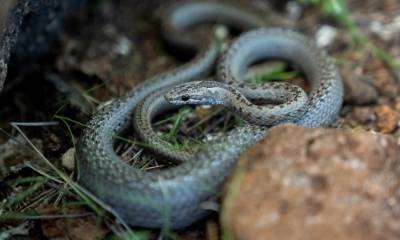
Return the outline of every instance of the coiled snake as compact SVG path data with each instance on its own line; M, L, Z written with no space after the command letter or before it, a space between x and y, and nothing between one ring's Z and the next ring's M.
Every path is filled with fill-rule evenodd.
M215 198L220 187L234 165L237 158L246 148L266 135L267 127L248 124L233 130L209 148L201 150L180 165L157 172L147 172L138 170L124 162L117 156L113 148L113 136L121 132L127 124L134 109L146 96L161 89L166 89L175 85L204 77L211 71L218 56L218 46L215 41L186 33L188 29L196 24L212 21L235 26L242 30L268 25L269 21L248 10L229 5L213 2L201 1L175 5L167 10L163 20L163 28L167 40L190 50L198 50L197 56L190 62L174 70L163 73L145 81L117 100L97 112L89 123L78 143L76 157L79 183L106 203L131 225L154 228L159 228L167 225L173 228L184 228L207 214L202 204ZM283 114L291 117L286 121L309 127L326 126L334 120L341 106L343 95L342 83L330 58L309 39L294 31L277 28L262 28L245 33L237 38L218 63L217 79L227 84L239 84L248 66L255 61L267 58L279 59L290 62L304 72L310 87L308 98L303 108L295 101L303 99L301 91L297 100L295 96L284 97L281 105L289 111ZM170 101L180 99L185 101L194 99L195 93L183 96L181 91L188 85L178 85L167 94ZM273 94L274 83L267 89ZM298 108L298 113L291 115L291 110ZM291 94L295 92L289 89L285 91Z

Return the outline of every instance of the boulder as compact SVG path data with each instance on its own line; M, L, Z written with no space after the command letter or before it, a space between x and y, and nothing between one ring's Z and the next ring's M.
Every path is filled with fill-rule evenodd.
M235 239L316 239L357 240L400 239L400 150L398 140L390 136L361 131L334 129L311 129L290 125L284 125L272 128L266 138L248 150L240 159L237 170L239 174L235 174L227 186L228 190L224 198L224 209L222 215L222 223Z
M25 68L27 64L32 63L39 56L49 50L54 38L61 27L66 16L82 4L86 0L70 0L66 1L52 0L1 0L2 8L0 11L0 92L2 88L10 67L17 70L22 64Z

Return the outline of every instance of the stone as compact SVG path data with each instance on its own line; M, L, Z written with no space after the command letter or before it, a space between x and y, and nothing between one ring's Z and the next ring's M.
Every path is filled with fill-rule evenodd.
M224 208L221 219L224 226L236 239L318 239L357 240L400 239L400 149L396 140L390 136L361 131L334 129L309 129L292 125L283 125L272 128L266 138L256 144L241 156L236 172L242 173L233 176L229 182L238 184L227 185L228 190L224 198ZM239 184L235 177L239 176Z
M385 104L383 105L377 106L375 111L377 116L377 126L379 131L383 133L390 133L394 131L397 127L400 120L399 118L399 114L396 110Z
M375 87L371 84L358 78L354 76L349 72L344 75L342 73L345 92L344 100L348 103L354 105L362 105L374 103L378 101L379 96L378 92Z
M73 171L75 168L75 148L70 148L63 154L62 159L62 166L71 171Z
M0 92L11 66L11 69L16 68L21 65L34 62L40 55L48 51L50 46L61 27L65 18L86 0L71 0L67 1L49 0L45 1L29 0L13 1L15 0L2 0L2 9L0 19L0 86Z

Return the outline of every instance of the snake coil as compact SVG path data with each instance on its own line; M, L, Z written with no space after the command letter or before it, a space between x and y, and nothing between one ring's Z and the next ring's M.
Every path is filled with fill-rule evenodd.
M185 47L199 49L195 58L188 63L174 70L157 75L141 83L122 97L95 113L77 144L76 158L79 183L107 204L126 221L132 225L153 228L168 226L172 228L184 228L206 215L207 211L202 207L205 202L215 199L218 191L233 167L237 158L247 147L261 139L266 134L267 128L261 126L247 125L237 128L219 140L217 144L195 154L192 159L177 166L157 172L146 172L138 170L124 162L115 154L113 136L120 133L130 120L130 116L139 103L153 92L206 76L212 70L218 55L218 46L214 41L195 38L185 32L194 25L212 20L228 24L235 24L244 30L267 25L268 21L245 9L216 2L201 1L177 4L168 9L163 19L166 38L174 43L182 43ZM343 93L342 84L333 63L323 50L317 48L313 42L304 36L293 31L276 28L262 28L245 33L236 39L219 63L217 73L218 79L227 83L242 81L244 72L252 62L266 58L276 58L290 62L304 72L311 89L308 95L307 108L297 117L293 118L291 122L309 127L325 126L332 122L337 115L342 103Z

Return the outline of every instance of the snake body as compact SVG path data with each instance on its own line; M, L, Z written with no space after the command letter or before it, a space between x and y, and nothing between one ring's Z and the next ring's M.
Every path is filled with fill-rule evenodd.
M237 158L247 147L265 136L266 128L260 126L246 125L232 131L209 148L201 150L191 160L174 167L156 172L145 172L134 168L121 160L116 154L113 148L113 136L120 133L128 123L132 112L140 101L155 91L205 76L212 68L218 54L218 48L214 41L208 41L205 47L199 43L200 50L195 59L179 68L156 76L140 84L125 95L97 112L84 131L77 145L76 157L78 178L79 183L102 200L131 225L154 228L166 227L182 228L191 224L208 213L203 207L204 202L214 199L218 190L234 165ZM227 82L239 81L248 65L261 58L277 58L289 61L304 71L311 88L307 105L304 113L292 122L307 126L326 126L336 117L342 102L342 84L333 64L326 54L305 37L292 31L273 28L252 31L239 37L225 54L218 68L218 79ZM233 23L241 22L248 12L242 14L242 10L224 6L223 12L212 10L214 14L206 14L207 18L225 14L231 18L237 19ZM168 14L169 28L174 26L174 12L186 13L196 18L197 14L184 12L178 5ZM204 21L204 16L175 28L174 33L180 32L180 36L184 36L180 26L184 26L185 30L190 25ZM176 35L169 40L183 40ZM183 16L177 21L188 21ZM206 6L204 11L214 9ZM194 47L188 42L188 47Z
M165 97L167 102L177 105L184 105L188 104L197 105L222 105L227 107L228 109L241 115L243 119L252 124L269 126L278 124L284 122L290 122L301 116L301 113L305 111L308 98L304 90L297 86L286 83L280 83L276 82L267 84L263 86L256 86L249 84L242 83L235 87L233 83L229 85L225 83L214 81L198 81L181 84L171 90L166 92ZM282 103L277 105L257 105L248 100L248 98L271 103Z

